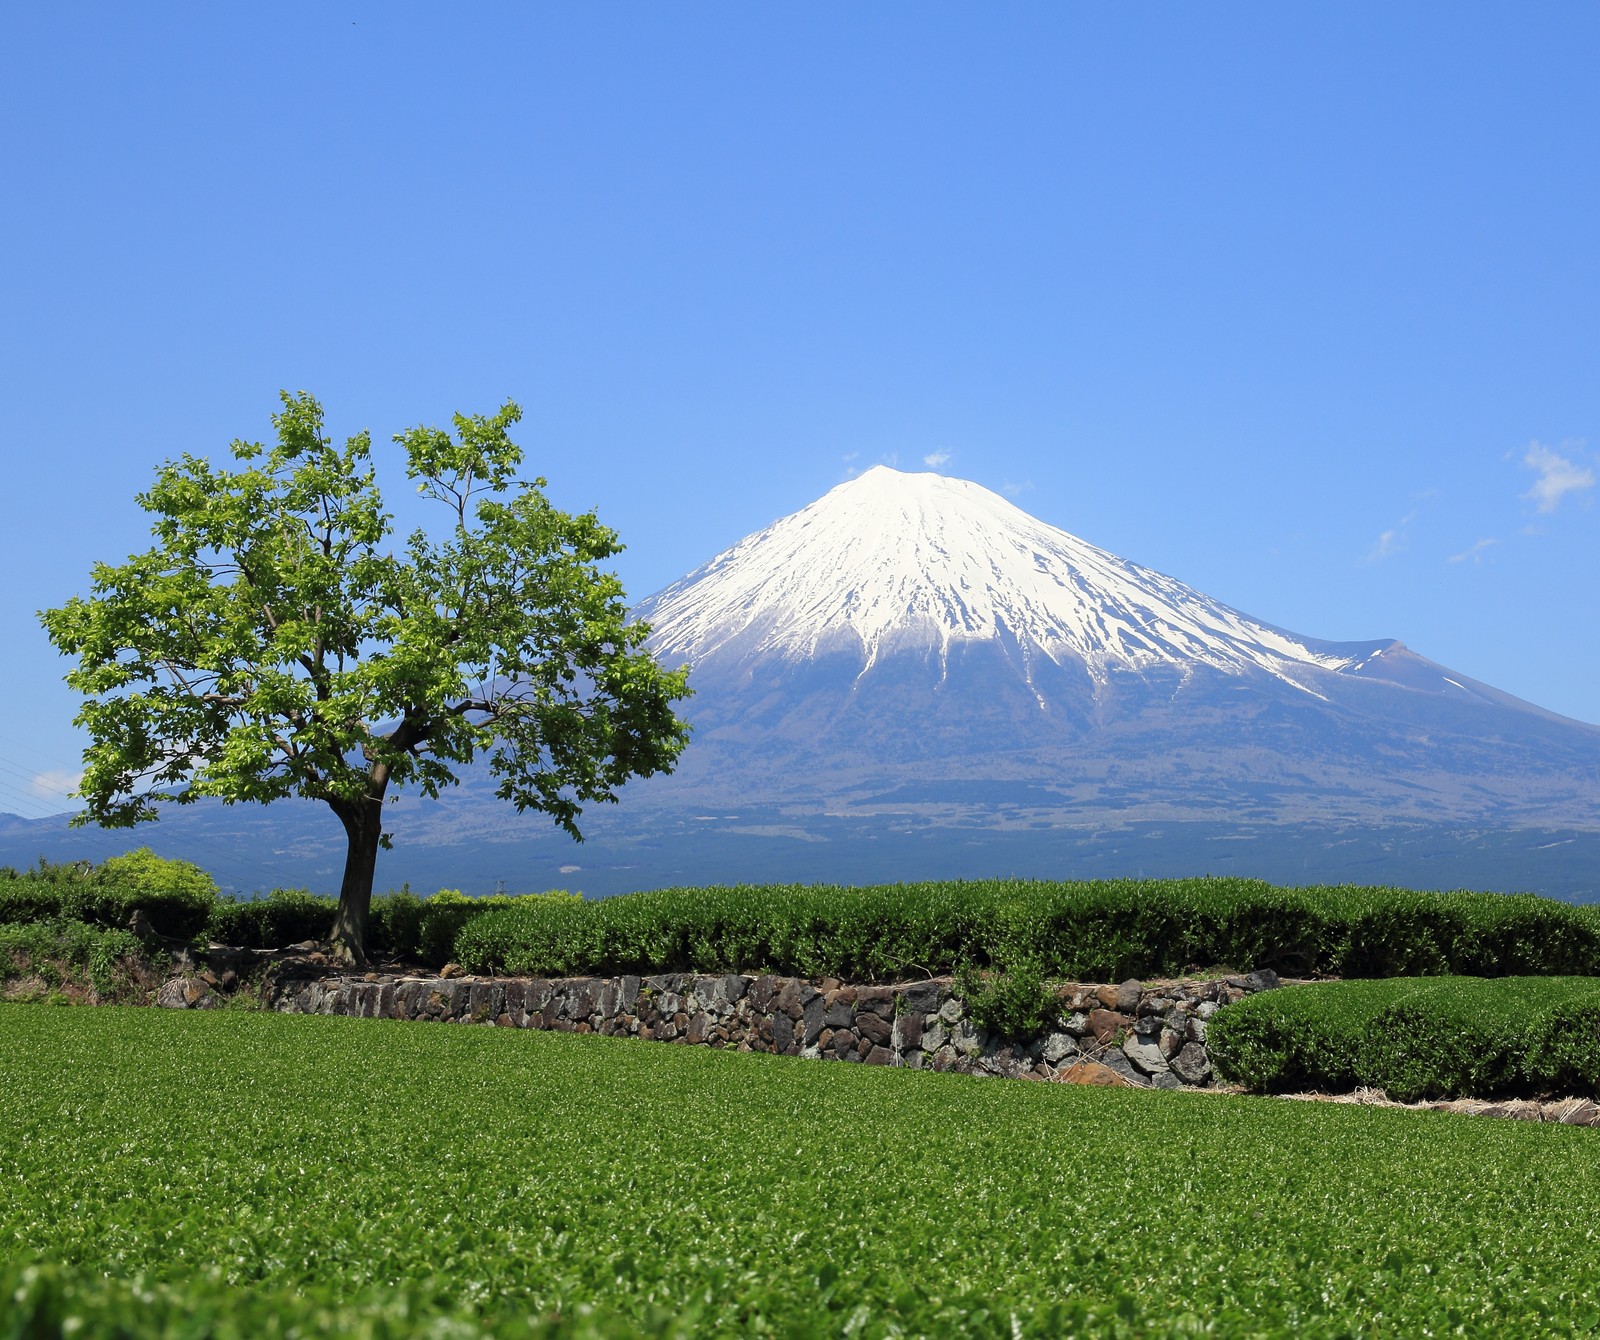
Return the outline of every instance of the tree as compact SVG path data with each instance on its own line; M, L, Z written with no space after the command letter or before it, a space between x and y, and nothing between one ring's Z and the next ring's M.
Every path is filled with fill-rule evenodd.
M322 407L311 395L282 393L274 446L234 442L235 470L187 455L163 466L138 504L154 516L154 547L119 566L95 565L89 594L39 614L52 643L79 662L65 679L87 698L76 719L90 737L79 794L87 806L73 821L122 828L157 817L162 802L267 802L294 795L325 801L343 825L349 844L333 938L340 957L362 962L377 852L389 846L382 811L390 787L413 785L430 798L458 781L456 768L487 754L501 799L549 815L577 841L583 805L611 801L627 778L671 771L689 733L671 705L687 695L686 670L666 671L641 647L648 629L626 622L620 582L597 565L622 547L592 513L568 516L543 497L544 479L516 479L523 452L507 436L521 411L510 401L493 417L455 415L453 434L424 426L396 435L418 492L448 509L449 532L437 540L418 529L396 553L364 432L337 448L324 436Z

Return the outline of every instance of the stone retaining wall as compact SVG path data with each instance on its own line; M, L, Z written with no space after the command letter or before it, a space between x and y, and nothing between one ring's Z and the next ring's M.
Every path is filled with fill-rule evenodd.
M1206 1048L1206 1023L1218 1007L1279 983L1274 973L1262 972L1210 980L1062 986L1060 1027L1037 1037L1010 1042L975 1027L950 978L886 986L854 986L838 981L741 974L551 979L416 977L371 973L359 978L326 973L315 965L278 963L262 986L265 1003L275 1011L493 1025L621 1036L795 1056L995 1076L1171 1088L1212 1086L1212 1070ZM177 1007L205 1007L192 990L173 992L161 1002Z

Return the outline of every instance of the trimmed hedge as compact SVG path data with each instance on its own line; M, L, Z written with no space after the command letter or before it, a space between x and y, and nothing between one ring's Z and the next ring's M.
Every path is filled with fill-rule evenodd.
M1431 1098L1600 1094L1600 981L1593 976L1496 978L1442 977L1309 984L1254 995L1214 1015L1207 1038L1213 1063L1224 1078L1259 1092L1346 1091L1363 1085L1381 1089L1402 1102Z
M0 924L75 921L106 927L125 928L135 910L142 910L159 934L186 940L205 931L217 898L217 887L208 874L187 862L162 860L143 848L109 860L96 869L85 866L45 866L25 874L0 869Z
M1269 968L1288 976L1381 977L1446 973L1482 976L1600 973L1600 908L1573 906L1533 895L1441 894L1356 886L1280 888L1254 880L1208 879L1060 883L1032 881L941 882L854 888L827 886L737 886L665 890L566 905L527 901L473 920L457 937L456 956L470 971L550 976L678 971L754 971L878 982L971 969L1030 967L1051 978L1107 981L1178 974L1192 967Z
M278 948L308 940L326 940L331 932L338 901L334 898L317 896L304 889L276 889L254 900L217 899L206 928L210 937L220 943L253 949Z
M425 899L406 890L373 897L368 932L368 952L440 968L453 957L458 931L475 917L512 906L517 899L504 894L471 899L454 890L445 890ZM222 943L254 948L274 948L309 940L326 940L331 933L338 900L298 890L275 890L260 899L246 901L218 900L210 924L210 937Z
M50 927L71 923L124 932L135 909L143 911L158 934L179 940L205 937L224 944L261 949L279 948L309 940L326 940L331 933L338 900L302 889L278 889L258 898L243 900L220 896L208 874L185 862L165 860L143 848L95 867L70 865L46 866L24 873L0 869L0 927L31 925ZM406 890L373 897L367 944L369 952L439 968L453 957L456 935L471 919L486 912L508 908L517 900L505 895L471 899L451 889L425 899Z
M438 966L455 957L471 970L548 976L661 971L762 971L872 982L985 970L1100 981L1179 974L1190 968L1272 969L1286 976L1382 977L1449 974L1477 976L1600 974L1600 907L1577 907L1534 895L1440 894L1360 886L1280 888L1257 881L1205 877L1191 880L1066 882L1012 881L935 882L858 888L827 886L729 886L640 893L589 902L568 894L466 898L449 889L425 900L405 891L373 898L370 952ZM73 921L122 929L140 908L161 934L263 948L328 938L337 900L302 890L278 890L255 900L221 899L203 870L140 851L93 868L70 866L0 872L0 924Z

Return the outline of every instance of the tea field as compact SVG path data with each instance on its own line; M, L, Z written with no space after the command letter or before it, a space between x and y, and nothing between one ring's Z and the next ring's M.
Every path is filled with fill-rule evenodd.
M0 1006L0 1335L518 1335L1267 1335L1578 1334L1600 1327L1600 1131L1278 1100L993 1081L560 1034L252 1013Z

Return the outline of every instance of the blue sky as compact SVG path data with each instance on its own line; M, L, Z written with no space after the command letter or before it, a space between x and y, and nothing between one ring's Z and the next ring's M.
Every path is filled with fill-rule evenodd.
M1428 657L1572 717L1600 722L1595 479L1600 470L1599 5L1102 6L1048 5L317 5L14 5L0 21L0 123L7 205L0 213L5 583L0 612L0 811L46 813L76 765L75 702L33 613L84 588L90 564L144 548L147 526L132 501L162 459L267 435L279 387L319 394L336 433L394 431L516 398L527 410L520 438L560 506L597 509L630 545L617 570L639 598L874 461L941 469L1007 492L1035 515L1274 623L1324 639L1398 637Z

